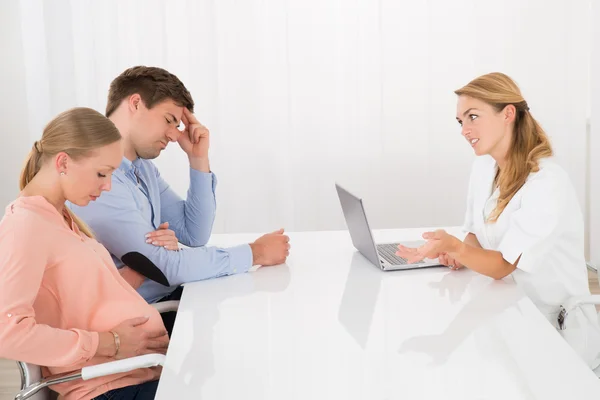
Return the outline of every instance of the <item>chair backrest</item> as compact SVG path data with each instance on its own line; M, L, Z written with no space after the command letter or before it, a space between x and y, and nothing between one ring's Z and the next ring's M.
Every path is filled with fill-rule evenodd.
M22 362L17 362L21 376L21 390L30 385L43 379L41 368L39 366ZM52 392L48 388L44 388L34 395L28 399L31 400L49 400L53 399Z

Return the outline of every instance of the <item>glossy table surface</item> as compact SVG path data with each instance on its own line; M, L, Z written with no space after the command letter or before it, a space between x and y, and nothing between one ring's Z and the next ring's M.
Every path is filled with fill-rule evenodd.
M188 398L213 400L238 399L264 400L287 399L455 399L459 400L600 399L600 382L509 277L498 282L469 270L451 271L444 267L419 270L382 272L355 251L347 231L290 233L292 250L286 265L259 268L256 272L186 284L156 399ZM418 239L423 229L375 231L378 243ZM257 235L214 235L210 244L226 246L252 241Z

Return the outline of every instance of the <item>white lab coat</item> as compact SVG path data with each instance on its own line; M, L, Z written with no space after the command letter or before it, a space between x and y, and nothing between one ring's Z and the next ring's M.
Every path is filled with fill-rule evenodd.
M575 191L566 172L551 158L541 159L539 172L530 174L526 182L511 200L495 223L486 223L487 218L496 206L499 193L497 188L492 193L497 163L489 156L482 156L475 160L470 178L466 217L464 227L465 231L475 234L482 248L500 251L506 261L513 263L520 257L518 268L511 274L515 281L556 328L560 306L571 296L590 295L584 251L584 229L583 218ZM567 341L592 369L598 367L600 350L600 334L590 325L597 322L597 315L593 306L585 306L569 317L568 329L560 332Z

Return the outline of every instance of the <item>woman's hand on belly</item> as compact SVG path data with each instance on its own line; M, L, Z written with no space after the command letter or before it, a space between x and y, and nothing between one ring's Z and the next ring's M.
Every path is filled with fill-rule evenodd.
M157 353L166 354L169 342L169 338L166 330L162 328L160 329L150 328L148 324L149 317L139 317L124 321L111 330L118 334L120 339L120 348L116 356L117 359L121 359L133 357L146 354Z

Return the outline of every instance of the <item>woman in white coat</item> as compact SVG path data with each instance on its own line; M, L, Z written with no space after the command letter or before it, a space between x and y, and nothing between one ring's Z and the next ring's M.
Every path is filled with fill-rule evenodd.
M502 73L492 73L477 78L455 92L458 96L456 119L462 128L462 134L477 156L471 172L464 229L467 233L464 241L441 230L423 234L426 244L416 250L400 246L397 254L412 261L428 258L439 258L441 263L455 270L465 267L495 279L501 279L510 275L554 326L558 327L559 308L571 297L590 295L584 252L584 231L583 218L575 191L566 172L552 158L553 153L548 137L534 118L518 87L512 79ZM576 316L570 317L570 330L560 332L592 369L599 365L600 338L594 306L584 306L576 311Z

